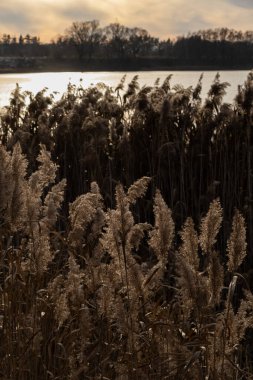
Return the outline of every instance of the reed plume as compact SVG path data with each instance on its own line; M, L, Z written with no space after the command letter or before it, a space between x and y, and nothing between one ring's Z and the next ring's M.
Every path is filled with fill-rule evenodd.
M227 265L229 272L234 272L238 269L246 255L246 250L247 246L246 239L246 230L245 221L241 213L236 209L233 219L232 226L232 231L229 239L227 243L227 251L228 261Z
M14 231L21 227L25 218L26 210L24 199L26 191L26 183L25 176L26 178L27 161L22 154L20 145L18 143L14 148L12 154L8 153L2 145L0 148L1 161L0 174L0 178L1 192L0 196L2 220L3 223Z
M182 238L182 243L180 247L180 253L183 257L195 270L199 269L198 245L198 236L196 231L194 227L194 224L192 218L187 218L187 219L180 234L181 240Z
M171 247L173 241L174 235L175 226L171 215L171 211L166 204L160 192L157 189L154 200L154 205L155 225L153 230L149 234L150 239L149 240L149 244L152 249L163 266L166 264L168 256L168 252Z
M206 254L210 253L213 246L216 242L217 238L217 235L220 229L222 220L222 210L219 199L215 199L211 204L208 211L206 216L202 219L201 224L200 230L201 230L199 239L200 245L204 254Z

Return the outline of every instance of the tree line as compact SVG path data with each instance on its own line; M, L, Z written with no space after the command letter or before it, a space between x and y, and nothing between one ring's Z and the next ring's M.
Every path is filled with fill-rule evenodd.
M245 66L250 68L253 51L253 31L244 32L226 28L221 28L202 30L183 36L179 36L174 39L169 39L162 40L153 36L145 29L137 27L131 28L116 22L101 28L98 20L73 22L64 34L60 35L49 43L43 43L38 36L24 35L17 37L4 33L0 39L0 57L40 57L50 61L80 64L90 62L103 64L108 63L116 62L119 64L130 61L142 65L146 62L151 60L151 67L155 62L162 67L185 66L210 66L230 67Z

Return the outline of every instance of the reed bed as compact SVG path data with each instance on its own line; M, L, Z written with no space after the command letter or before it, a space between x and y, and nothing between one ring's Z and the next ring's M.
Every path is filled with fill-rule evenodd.
M1 120L0 173L1 244L0 253L0 377L7 380L58 379L194 379L253 379L252 329L253 325L252 266L252 136L253 73L249 73L247 80L240 89L233 105L222 103L227 83L221 83L217 74L206 100L201 102L201 78L195 89L178 86L170 89L170 76L161 86L158 80L154 86L139 89L136 76L124 91L124 78L115 90L102 85L86 89L69 85L67 91L58 102L44 90L37 94L22 93L17 86Z

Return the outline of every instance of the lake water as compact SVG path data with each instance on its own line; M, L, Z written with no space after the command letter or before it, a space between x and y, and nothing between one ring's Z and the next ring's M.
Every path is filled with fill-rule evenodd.
M204 74L203 80L202 97L205 97L216 74L216 71L139 71L137 72L68 72L46 73L11 74L0 74L0 107L7 105L11 93L14 89L17 82L21 87L23 91L27 90L36 93L46 87L49 93L58 92L55 96L59 98L62 93L66 91L68 83L79 85L81 80L84 87L97 84L102 82L110 86L115 87L120 81L124 74L127 74L126 84L130 82L134 75L139 75L139 86L150 85L154 85L157 78L160 78L160 84L169 74L173 74L171 81L171 85L181 84L185 87L196 86L199 78L202 73ZM227 102L232 102L237 92L238 85L242 85L245 81L249 71L220 71L220 80L231 84L227 89L227 93L224 99Z

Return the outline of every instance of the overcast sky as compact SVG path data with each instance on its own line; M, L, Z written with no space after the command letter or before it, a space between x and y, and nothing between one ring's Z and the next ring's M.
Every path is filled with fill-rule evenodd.
M16 35L29 33L33 35L39 35L42 41L49 41L66 31L73 21L86 21L95 19L99 20L102 27L112 22L118 22L130 27L136 26L147 29L150 34L154 36L167 39L168 37L185 34L190 31L195 31L208 28L225 27L241 30L253 30L253 0L0 0L0 34L7 33Z

